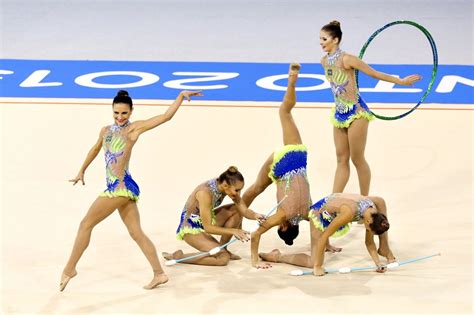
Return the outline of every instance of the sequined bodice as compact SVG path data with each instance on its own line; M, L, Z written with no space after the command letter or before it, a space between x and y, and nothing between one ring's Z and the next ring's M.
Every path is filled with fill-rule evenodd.
M355 213L352 222L356 222L362 219L364 214L367 209L376 207L373 201L367 197L362 197L355 199L349 198L345 198L343 194L337 193L333 193L325 198L324 206L321 208L324 218L330 218L328 217L334 218L338 215L335 211L330 212L326 210L333 208L338 208L344 204L346 204L355 210Z
M323 65L326 78L330 84L335 100L336 111L340 113L345 113L353 108L354 104L358 103L358 95L355 78L355 72L351 69L349 70L344 68L343 62L344 52L339 50L334 53L323 58Z
M277 199L279 203L284 197L285 199L280 207L284 212L288 221L293 225L298 225L300 221L306 219L311 203L306 167L307 165L307 149L305 145L301 144L294 144L292 145L287 145L274 152L274 161L270 168L269 177L277 184Z
M129 122L123 126L114 125L108 126L104 135L103 136L103 147L105 155L106 170L107 182L116 182L116 180L123 181L124 176L128 173L128 169L131 151L135 141L131 141L128 137L128 127L130 123Z
M225 196L225 194L224 193L219 191L217 187L217 179L212 179L208 181L207 184L211 192L213 197L212 200L212 208L214 208L220 205L222 202Z
M225 196L225 194L219 191L217 187L217 179L215 178L201 184L196 188L188 199L185 206L187 210L188 214L199 214L199 203L196 197L196 192L203 190L208 190L212 195L212 200L211 209L218 207L222 202Z
M361 220L365 212L368 208L375 208L375 205L371 199L366 198L358 201L357 202L357 209L356 214L354 217L353 221L357 221Z

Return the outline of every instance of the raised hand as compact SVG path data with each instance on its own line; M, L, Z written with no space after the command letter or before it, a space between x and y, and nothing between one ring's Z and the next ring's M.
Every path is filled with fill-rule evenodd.
M190 101L192 96L203 96L202 91L182 91L181 93L185 99L188 99L186 100Z
M416 82L421 80L423 78L419 75L410 75L406 77L401 79L400 85L407 86L411 86Z

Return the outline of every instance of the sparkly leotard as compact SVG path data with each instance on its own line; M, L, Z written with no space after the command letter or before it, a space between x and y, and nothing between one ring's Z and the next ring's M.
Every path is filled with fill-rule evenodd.
M136 141L132 141L128 136L128 127L131 122L127 122L124 126L119 126L115 124L107 127L104 135L103 136L103 148L105 153L106 173L107 188L100 196L112 198L115 197L126 197L137 202L140 192L139 187L130 174L128 168L132 148Z
M322 61L322 65L325 71L325 75L331 86L335 101L335 106L332 111L331 116L331 121L334 126L338 128L348 128L355 119L363 118L368 120L372 120L375 118L359 94L357 89L355 77L355 71L352 69L345 69L343 63L344 52L338 49L334 54L325 56Z
M268 176L277 184L277 199L279 203L286 194L287 198L279 205L285 213L287 220L293 225L298 225L301 220L306 219L311 203L309 188L306 171L307 163L307 149L305 145L300 144L294 145L286 145L274 152L272 164Z
M346 194L334 193L320 200L313 205L308 215L316 228L322 231L326 229L337 215L337 213L327 211L330 209L335 209L340 208L343 204L347 205L355 210L355 214L352 220L353 223L361 220L366 210L370 208L376 208L376 207L373 201L367 197ZM350 228L350 223L340 227L332 236L333 237L341 236L348 232Z
M220 205L225 197L224 193L219 191L217 187L217 179L214 178L197 186L188 199L182 211L179 225L176 232L177 239L182 240L185 234L196 234L205 232L200 215L199 203L196 197L196 192L203 190L209 191L212 195L212 206L211 210L212 224L216 224L216 217L214 209Z

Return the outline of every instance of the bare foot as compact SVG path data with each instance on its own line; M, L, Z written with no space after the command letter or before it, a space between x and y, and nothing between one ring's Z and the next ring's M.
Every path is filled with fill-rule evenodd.
M68 275L63 271L62 275L61 276L61 280L59 288L61 293L64 289L65 289L68 283L71 279L77 275L77 271L74 270L73 272Z
M301 67L298 63L292 63L290 66L290 68L288 76L288 83L291 85L295 85L297 80L299 71Z
M166 283L169 280L166 274L164 273L158 273L160 274L156 274L149 284L143 287L145 289L150 290L156 288L158 285Z
M227 251L230 256L230 260L241 260L241 257L235 254L234 254L231 252L227 250Z
M325 251L328 252L333 252L331 253L340 252L342 251L342 248L333 246L334 245L327 244L326 247Z
M290 74L295 74L299 72L301 68L301 65L298 63L291 63L290 68Z
M184 255L183 251L182 250L178 250L173 253L172 254L167 252L162 252L162 254L163 258L167 260L178 259L182 258Z
M265 261L273 262L277 263L281 255L281 252L277 249L275 249L268 253L259 253L259 257Z

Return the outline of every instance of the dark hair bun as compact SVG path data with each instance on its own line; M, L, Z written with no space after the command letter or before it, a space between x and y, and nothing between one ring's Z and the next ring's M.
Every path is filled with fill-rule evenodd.
M295 240L299 233L299 225L295 225L289 224L286 230L284 231L282 231L279 227L277 231L279 236L283 241L284 239L285 244L289 245L289 246L293 245L294 240L294 238Z
M340 22L336 20L334 20L330 22L329 25L333 25L339 27L340 27Z
M120 97L129 96L128 92L125 90L119 90L117 93L117 97Z
M230 173L237 173L238 171L237 167L235 166L230 166L227 171Z

